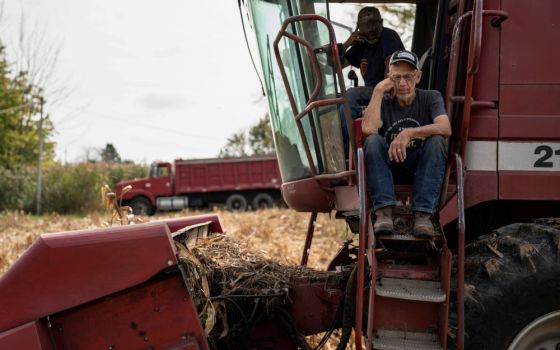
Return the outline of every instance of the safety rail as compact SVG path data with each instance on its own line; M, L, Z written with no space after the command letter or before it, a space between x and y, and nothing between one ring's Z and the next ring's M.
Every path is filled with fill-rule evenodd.
M464 274L465 252L465 224L464 201L464 178L463 171L464 171L462 159L458 153L454 153L456 166L457 188L457 200L458 216L457 227L458 231L457 264L458 262L457 271L457 350L464 350Z
M482 107L495 108L496 104L492 101L474 101L472 94L474 81L474 77L479 70L482 47L482 20L483 16L489 16L498 17L498 20L492 21L493 25L498 25L510 16L506 11L496 10L483 10L483 0L475 0L473 10L466 13L460 16L454 26L452 38L451 57L449 67L449 77L447 87L447 110L450 115L454 103L463 102L463 112L459 136L460 144L458 151L462 158L464 157L470 122L471 111L473 107ZM473 17L474 14L474 18L471 22L470 37L468 55L467 78L465 85L464 96L455 96L454 93L457 80L458 70L458 55L460 47L463 23L469 18Z
M465 252L465 233L464 190L465 178L463 160L466 150L472 108L497 108L496 103L492 101L476 101L473 97L474 78L480 69L480 59L482 51L482 23L484 15L494 17L491 21L492 25L498 26L510 16L506 11L496 10L483 10L484 4L483 0L475 0L472 11L462 14L454 25L447 86L447 102L446 107L448 115L452 115L454 104L463 103L463 108L458 138L459 144L452 148L455 163L458 219L457 224L458 243L457 255L457 350L464 350L465 323L464 318L464 274ZM455 92L458 75L458 57L462 35L463 25L467 18L471 18L470 34L467 64L467 78L465 84L463 96L456 96ZM440 202L440 208L445 204L446 196L452 162L448 162Z
M326 179L336 179L351 178L356 172L351 170L333 174L318 174L311 153L310 149L301 120L304 116L309 115L312 110L321 107L332 105L343 105L344 107L346 122L352 151L350 157L355 157L356 152L356 148L350 115L349 107L346 101L346 92L338 48L335 38L334 30L328 19L318 15L310 14L291 16L284 21L273 43L275 55L286 90L290 104L303 145L306 156L312 176L318 181ZM299 36L286 30L289 25L302 21L318 21L324 24L329 33L329 43L330 51L333 57L333 66L335 70L341 96L336 98L316 100L319 94L323 85L323 80L319 63L315 55L314 49L310 42ZM310 61L315 82L315 86L305 106L302 111L298 110L292 90L288 80L284 65L279 50L279 42L284 36L305 47ZM316 138L316 131L312 130L313 137Z
M354 332L355 330L355 349L362 349L362 334L364 294L365 280L365 263L366 245L372 245L367 248L369 250L374 250L375 238L368 244L368 236L371 217L369 213L367 198L365 160L362 146L357 149L357 168L360 212L359 231L358 264L356 288L356 298L355 321ZM372 274L375 267L375 261L372 261ZM369 300L371 306L374 300ZM368 344L371 345L370 340L368 336ZM375 287L369 286L373 289Z
M492 25L498 26L510 16L506 11L498 10L483 10L484 5L483 0L475 0L472 10L461 15L457 20L453 29L449 68L448 73L446 104L446 109L449 116L453 116L453 106L457 103L463 103L463 111L460 124L458 137L453 138L459 140L458 147L452 144L452 151L457 152L464 160L470 122L471 112L473 108L497 108L495 101L477 101L473 99L473 93L474 77L478 72L480 64L480 58L482 51L482 20L484 16L496 17L491 20ZM457 81L459 68L459 53L464 22L470 18L475 18L471 22L467 66L467 77L464 90L464 96L459 96L455 95ZM444 206L447 199L446 195L450 177L451 163L449 162L446 168L445 175L440 198L440 207Z

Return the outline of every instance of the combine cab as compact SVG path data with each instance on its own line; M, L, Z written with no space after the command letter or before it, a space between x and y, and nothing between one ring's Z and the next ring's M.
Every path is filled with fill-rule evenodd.
M560 108L553 101L559 97L560 75L551 69L560 58L560 50L551 44L559 33L557 28L559 5L557 1L524 2L504 0L437 0L405 1L415 7L415 15L411 49L421 58L423 77L418 88L440 90L454 130L449 142L447 167L435 224L441 233L432 240L417 239L411 235L410 185L397 183L394 187L401 202L394 213L398 234L388 237L374 237L372 226L373 218L367 193L360 121L351 121L337 42L343 42L346 38L336 38L334 27L353 27L355 22L339 24L340 12L351 12L355 21L358 9L349 1L302 1L246 0L246 19L254 30L271 119L283 181L283 194L286 202L294 210L312 213L302 263L306 262L313 235L313 225L317 212L335 211L358 236L359 249L342 249L331 266L357 263L355 331L356 348L377 349L507 349L552 349L560 346L560 302L553 296L560 291L557 219L536 220L540 217L555 217L560 211ZM350 141L348 153L343 148L339 108L344 108ZM378 1L397 5L399 1ZM552 288L539 287L544 283Z
M560 59L560 51L553 44L558 36L560 3L555 0L528 1L500 0L412 0L416 10L412 50L422 57L424 77L419 87L439 90L445 97L454 132L449 141L448 161L436 223L439 233L434 239L420 239L411 235L410 184L395 184L401 205L396 208L395 221L398 233L389 237L375 237L372 227L373 219L367 194L360 121L345 120L351 142L347 153L343 148L339 107L348 109L344 79L332 20L333 4L327 1L249 0L238 2L244 19L254 30L281 173L283 198L293 210L311 213L300 267L289 270L289 284L249 292L224 294L216 285L205 283L198 259L188 254L210 232L223 232L218 218L213 215L99 230L43 235L0 279L0 349L310 349L305 336L323 332L318 349L337 328L342 328L339 350L352 338L356 349L558 349L560 345L560 268L559 262L560 220L552 218L560 213L560 105L560 72L555 68ZM325 272L310 272L304 267L312 250L313 228L318 212L334 212L356 235L356 241L341 248ZM244 272L236 280L260 274Z

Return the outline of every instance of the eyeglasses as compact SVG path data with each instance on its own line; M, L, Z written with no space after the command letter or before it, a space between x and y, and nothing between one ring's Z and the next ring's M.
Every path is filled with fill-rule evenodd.
M400 75L392 75L389 77L393 82L398 83L403 79L407 82L411 82L416 76L416 73L408 73L410 74Z

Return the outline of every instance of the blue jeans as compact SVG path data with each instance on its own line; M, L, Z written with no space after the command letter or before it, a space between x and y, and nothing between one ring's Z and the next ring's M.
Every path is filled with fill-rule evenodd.
M373 91L373 87L355 87L347 90L347 101L349 106L350 114L351 119L354 120L361 116L363 110L369 103L372 96ZM344 105L340 105L339 109L340 113L343 141L346 158L348 158L349 140L348 128L347 128L344 110Z
M433 214L436 210L439 200L439 196L444 175L447 156L447 147L445 139L441 136L437 135L427 138L419 148L412 150L407 150L407 156L403 163L390 162L388 155L388 145L384 137L377 134L372 134L367 137L364 144L365 161L368 191L373 204L374 210L388 206L397 205L394 191L393 178L399 183L413 183L414 187L411 210Z

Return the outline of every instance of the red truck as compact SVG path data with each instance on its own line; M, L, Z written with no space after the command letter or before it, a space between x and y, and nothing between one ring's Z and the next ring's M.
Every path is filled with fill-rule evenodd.
M196 208L205 207L212 203L224 203L227 209L233 211L246 211L250 206L254 209L272 207L274 203L280 200L281 177L276 156L221 159L223 158L186 160L180 159L175 160L173 165L168 162L155 162L151 165L148 177L134 180L121 182L116 185L116 193L120 197L123 188L130 185L133 189L123 194L123 205L131 206L135 214L151 215L157 210L179 210L190 207Z

